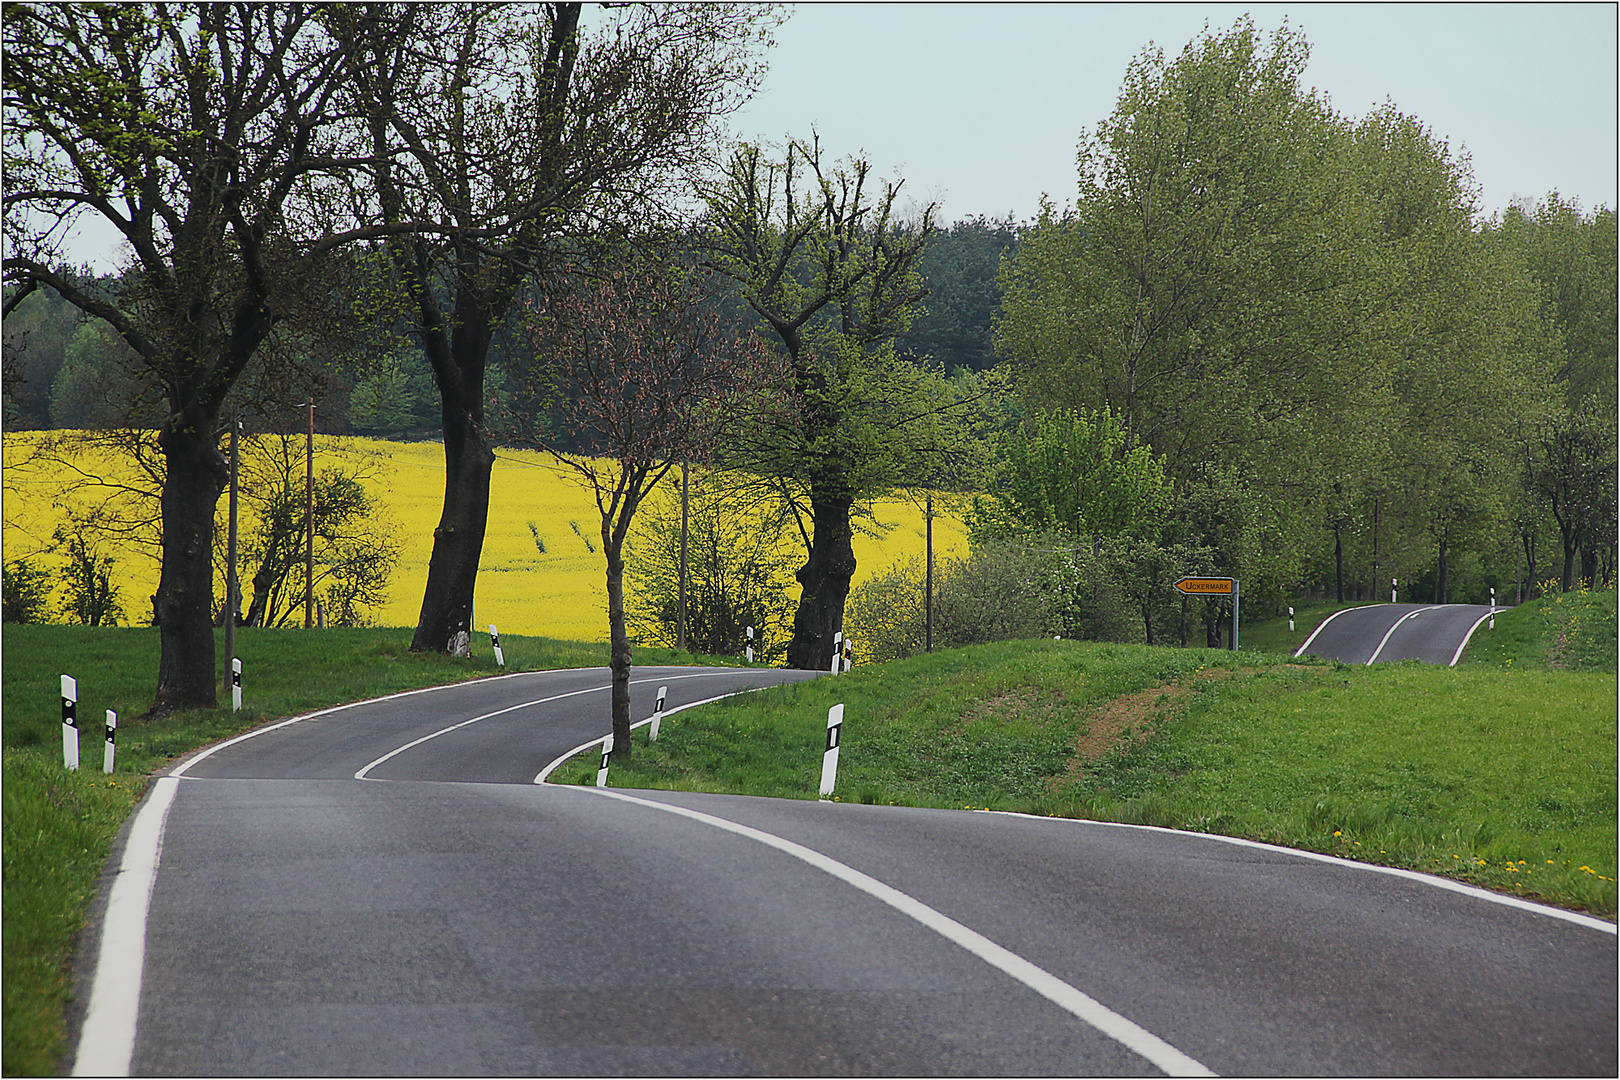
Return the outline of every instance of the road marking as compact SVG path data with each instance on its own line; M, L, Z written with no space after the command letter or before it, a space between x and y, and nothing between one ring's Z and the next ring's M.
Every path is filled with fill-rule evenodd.
M1374 663L1396 629L1406 621L1426 611L1436 610L1435 606L1431 605L1414 610L1395 622L1384 636L1365 665L1369 666Z
M1378 604L1370 604L1346 608L1336 611L1323 620L1305 641L1292 655L1298 657L1303 654L1310 645L1328 624L1341 615L1349 611L1360 610L1369 607L1383 606Z
M158 777L130 827L118 874L111 887L102 924L97 961L72 1076L128 1076L131 1067L141 991L147 916L160 856L165 823L179 782L175 776Z
M1509 610L1506 608L1490 607L1469 629L1453 656L1448 666L1454 667L1458 662L1472 635L1484 621L1499 612Z
M558 767L571 758L595 746L602 744L609 736L601 736L588 741L560 755L545 766L531 783L538 784L546 783L548 778ZM756 692L771 687L761 686L727 693L681 705L663 712L662 717L666 719L675 714L688 709L722 700L726 698ZM631 730L648 725L652 722L652 717L632 724Z
M1594 917L1533 902L1433 875L1397 867L1382 866L1315 852L1213 833L1202 833L1156 826L1044 816L1006 811L977 811L1037 821L1063 823L1070 825L1150 831L1178 837L1194 837L1322 863L1342 868L1388 875L1502 905L1569 922L1612 935L1620 934L1620 926Z
M371 769L406 751L440 736L477 722L517 710L581 695L613 689L611 682L605 685L595 686L522 703L497 710L448 726L397 748L371 762L354 774L355 780L370 780L367 774ZM689 675L661 676L649 679L631 680L630 685L641 685L655 682L710 677L729 673L710 671Z
M589 792L692 819L756 841L793 856L853 886L910 917L1032 989L1087 1024L1116 1041L1171 1076L1213 1076L1217 1075L1194 1059L1060 979L911 896L826 855L769 833L687 808L634 797L615 790L558 785L568 790Z

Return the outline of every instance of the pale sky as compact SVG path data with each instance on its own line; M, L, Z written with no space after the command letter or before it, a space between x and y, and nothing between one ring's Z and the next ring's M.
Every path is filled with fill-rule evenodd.
M1536 201L1555 188L1584 207L1617 206L1617 25L1615 4L1228 4L800 3L778 32L763 90L732 122L735 134L777 142L818 130L824 147L838 156L863 150L884 176L903 176L915 196L939 199L945 222L975 215L1033 217L1043 191L1060 207L1073 199L1076 180L1075 151L1080 134L1112 113L1127 64L1152 41L1173 59L1204 27L1224 31L1247 11L1265 38L1285 19L1311 43L1304 84L1324 91L1339 114L1359 118L1387 99L1426 124L1436 136L1470 153L1483 213L1490 214L1522 196Z
M1112 113L1128 62L1152 42L1173 58L1208 25L1220 32L1249 12L1264 37L1284 20L1303 31L1312 48L1304 83L1324 91L1338 113L1358 119L1388 98L1472 160L1482 214L1496 212L1517 198L1539 199L1555 188L1587 209L1617 205L1617 9L1615 4L1368 4L809 3L796 5L777 33L762 91L731 120L734 136L777 143L819 130L824 148L837 158L861 150L884 178L903 177L913 198L939 201L944 223L977 215L1031 219L1044 192L1060 207L1073 200L1079 135ZM74 255L108 267L107 245L117 234L87 219Z

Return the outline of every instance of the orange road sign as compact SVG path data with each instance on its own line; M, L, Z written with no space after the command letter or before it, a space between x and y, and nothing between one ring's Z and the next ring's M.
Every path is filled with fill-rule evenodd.
M1211 596L1216 595L1227 596L1235 594L1235 579L1226 578L1184 577L1173 583L1174 587L1185 594L1199 596Z

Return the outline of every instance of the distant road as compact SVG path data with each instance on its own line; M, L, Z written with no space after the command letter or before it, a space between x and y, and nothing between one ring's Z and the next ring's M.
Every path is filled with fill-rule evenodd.
M1376 604L1347 609L1330 616L1294 655L1306 654L1360 664L1411 659L1448 666L1454 664L1470 635L1494 611L1507 610L1483 605Z
M157 868L132 927L111 944L138 950L91 1001L75 1072L92 1075L1152 1075L1616 1075L1616 930L1609 924L1419 875L1214 836L1088 822L945 810L535 784L548 761L606 730L607 672L595 669L492 678L313 714L201 752L156 780L132 827L121 879ZM636 669L633 715L648 716L657 686L669 685L671 706L812 673L737 669ZM161 833L161 855L137 841L149 822ZM806 774L819 770L820 742L805 747Z

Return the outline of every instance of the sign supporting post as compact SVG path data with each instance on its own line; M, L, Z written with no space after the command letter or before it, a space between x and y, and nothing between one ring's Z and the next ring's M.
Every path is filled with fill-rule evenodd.
M80 762L78 731L76 717L77 695L76 679L64 674L61 678L64 765L69 770L78 770Z
M667 686L660 686L658 692L655 708L650 726L649 741L657 741L663 713L667 696Z
M1232 617L1231 650L1235 652L1239 650L1239 622L1240 600L1240 588L1238 580L1234 578L1232 596Z
M840 703L830 708L828 716L827 739L824 754L819 789L820 798L825 801L835 789L841 737L841 730L844 714L844 705Z
M1237 578L1184 576L1172 585L1185 596L1230 597L1232 605L1232 621L1231 650L1236 651L1239 646L1239 630L1240 584Z

